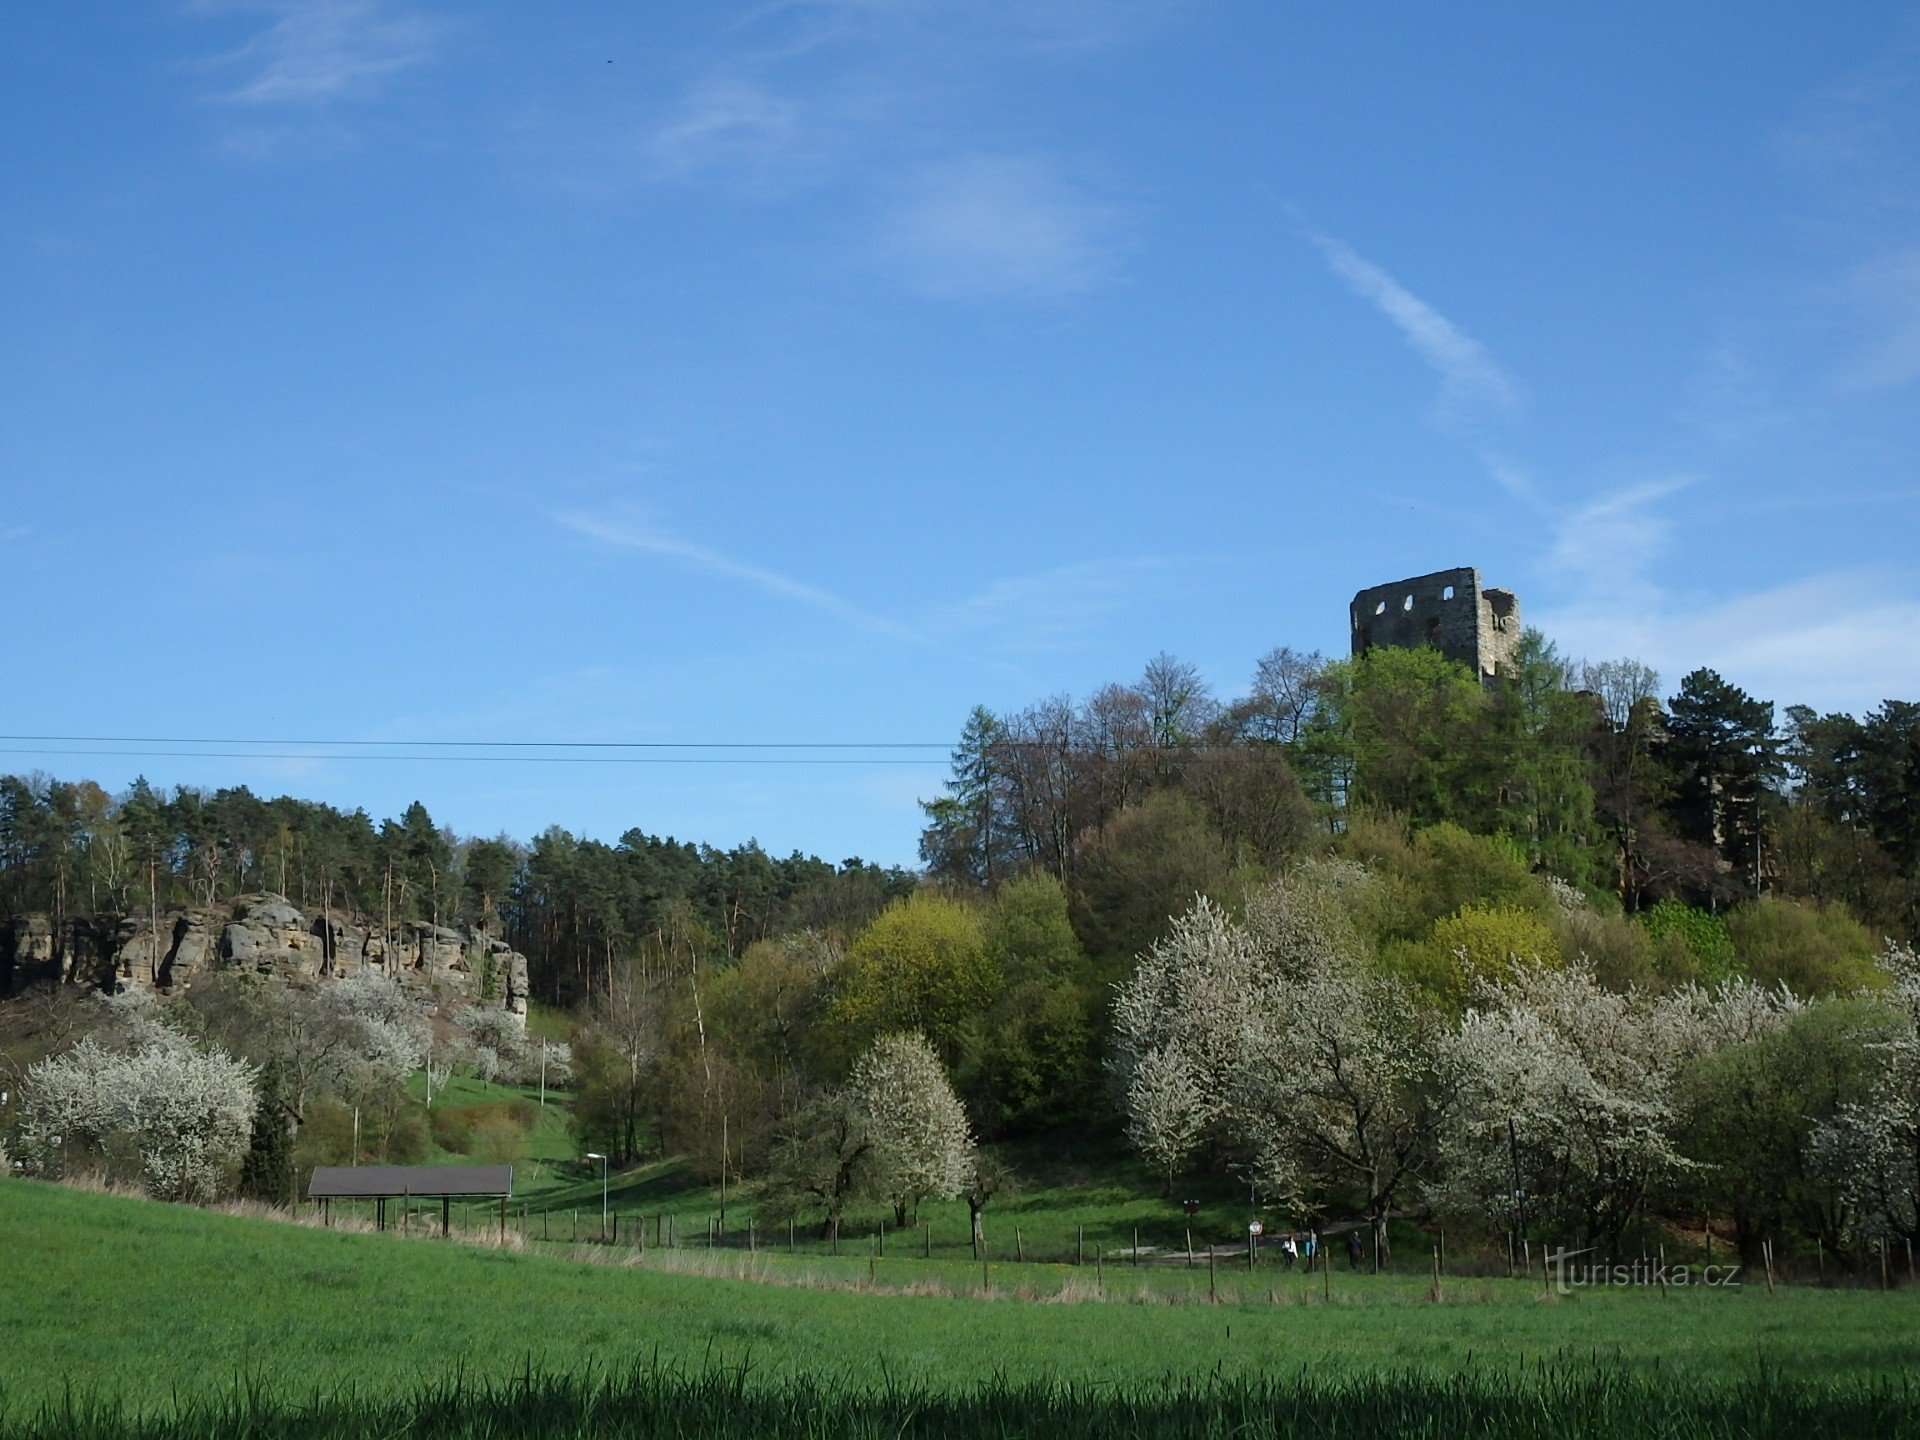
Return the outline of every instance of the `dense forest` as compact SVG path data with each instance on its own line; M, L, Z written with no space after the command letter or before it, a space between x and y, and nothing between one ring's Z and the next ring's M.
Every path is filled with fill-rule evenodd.
M580 1142L625 1163L650 1153L680 1154L701 1174L765 1175L833 1220L856 1189L864 1121L855 1102L911 1073L953 1086L940 1128L959 1139L1120 1128L1167 1177L1190 1165L1245 1175L1303 1215L1341 1206L1375 1218L1415 1202L1513 1230L1511 1169L1529 1167L1534 1204L1590 1235L1609 1235L1646 1206L1723 1206L1744 1237L1914 1232L1920 1058L1920 704L1889 700L1862 718L1773 705L1699 669L1662 701L1655 673L1632 660L1571 664L1530 631L1511 670L1490 685L1431 650L1380 648L1346 661L1275 650L1241 697L1216 697L1194 667L1160 655L1136 682L967 718L942 795L925 803L921 873L626 835L613 845L551 829L529 843L450 836L417 804L395 821L236 790L122 793L41 778L0 780L0 914L142 913L271 888L302 904L476 927L529 955L535 996L565 1009ZM270 1069L292 1061L254 1049L243 1005L213 988L185 1008L205 1034ZM353 998L353 1033L393 1033L390 997ZM461 1053L505 1066L514 1039L466 1037ZM954 1158L941 1185L992 1186ZM1557 1135L1520 1125L1527 1115L1564 1117Z
M353 912L382 922L468 923L529 953L537 995L552 1001L578 1000L615 959L649 950L731 958L757 939L801 928L849 929L915 885L911 873L849 859L838 865L801 853L775 858L751 841L727 851L629 830L613 845L550 828L531 842L455 837L416 802L396 821L289 797L261 798L246 787L157 791L142 779L116 797L92 782L0 776L0 936L14 916L32 912L51 916L57 934L69 917L139 915L182 907L212 907L252 891L278 892L305 909Z

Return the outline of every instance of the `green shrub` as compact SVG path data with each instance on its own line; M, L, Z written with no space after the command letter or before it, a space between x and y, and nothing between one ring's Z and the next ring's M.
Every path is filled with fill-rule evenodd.
M1784 984L1805 997L1840 994L1885 984L1885 976L1875 963L1878 949L1873 936L1840 904L1817 904L1764 895L1737 907L1727 915L1725 930L1743 968L1756 980L1769 984Z
M1654 964L1663 977L1673 980L1699 980L1710 984L1737 974L1736 952L1723 918L1667 898L1640 914L1639 921L1654 942Z

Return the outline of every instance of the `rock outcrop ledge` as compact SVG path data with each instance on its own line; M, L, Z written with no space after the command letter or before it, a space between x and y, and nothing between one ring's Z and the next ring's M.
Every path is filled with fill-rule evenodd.
M450 928L421 921L401 922L389 929L338 913L307 914L277 893L239 896L226 908L178 910L160 915L157 926L146 916L109 919L76 916L57 926L47 914L20 914L0 937L0 997L37 984L68 984L110 991L145 989L168 995L191 986L196 976L224 969L248 969L303 984L319 984L373 969L409 986L474 1001L493 1000L512 1013L525 1015L528 984L527 958L503 942L469 927Z

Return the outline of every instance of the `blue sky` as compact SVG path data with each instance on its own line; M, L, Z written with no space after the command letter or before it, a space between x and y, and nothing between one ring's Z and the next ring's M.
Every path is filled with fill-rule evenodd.
M1239 5L1186 0L824 0L819 3L455 5L399 0L204 0L186 4L10 5L0 17L0 585L9 618L6 733L361 740L950 741L972 703L1003 708L1132 676L1161 649L1193 661L1227 694L1275 644L1339 652L1352 591L1404 575L1474 563L1573 655L1642 657L1672 685L1701 663L1772 700L1855 710L1920 692L1920 16L1911 5ZM12 741L4 768L284 790L390 814L417 796L462 833L625 830L908 862L937 765L525 765L432 760L73 755Z

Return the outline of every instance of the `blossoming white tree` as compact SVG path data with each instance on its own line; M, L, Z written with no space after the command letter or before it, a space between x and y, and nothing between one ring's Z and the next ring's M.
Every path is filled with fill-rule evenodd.
M1831 1121L1815 1128L1812 1154L1818 1171L1837 1183L1855 1218L1855 1228L1862 1237L1884 1243L1894 1240L1920 1241L1920 958L1911 948L1891 944L1881 962L1892 983L1884 998L1901 1018L1896 1032L1874 1046L1877 1071L1865 1100L1845 1105Z
M1116 996L1114 1072L1127 1099L1130 1135L1157 1164L1171 1168L1207 1140L1217 1141L1247 1164L1273 1197L1291 1204L1309 1184L1353 1186L1379 1233L1392 1202L1418 1168L1439 1117L1441 1094L1433 1087L1432 1036L1392 979L1371 967L1346 913L1372 882L1363 868L1341 862L1310 862L1249 899L1243 923L1204 898L1171 925Z
M863 1116L874 1150L875 1186L895 1208L896 1223L903 1226L924 1199L955 1199L969 1181L974 1146L964 1109L930 1044L919 1033L882 1036L857 1062L848 1087L853 1104Z
M1428 1187L1429 1199L1444 1212L1472 1214L1504 1226L1538 1220L1574 1228L1588 1241L1617 1237L1653 1187L1691 1168L1676 1142L1675 1078L1694 1059L1778 1028L1800 1005L1788 993L1735 981L1709 991L1692 985L1666 994L1605 989L1584 964L1527 970L1487 987L1441 1048L1443 1071L1457 1102L1439 1148L1439 1178Z
M191 1200L211 1195L246 1147L256 1102L253 1069L216 1048L201 1051L183 1043L148 1043L127 1051L110 1051L89 1036L73 1049L39 1063L29 1070L23 1096L27 1152L44 1166L57 1156L95 1144L111 1158L122 1145L134 1151L149 1188L158 1196Z

